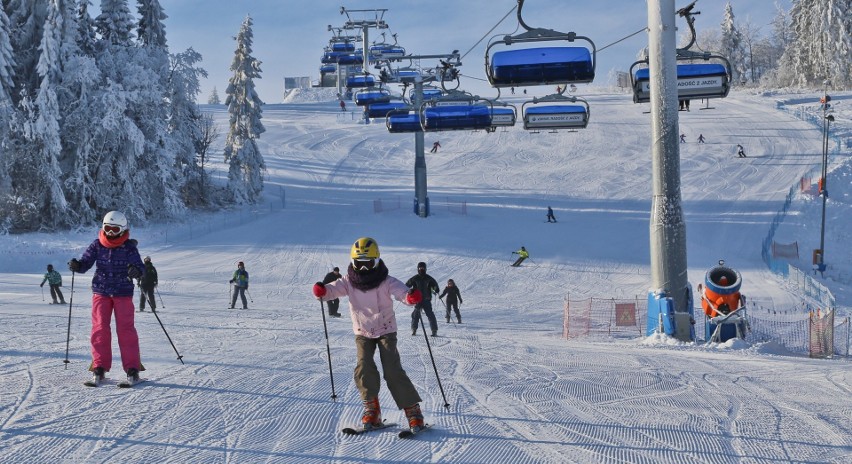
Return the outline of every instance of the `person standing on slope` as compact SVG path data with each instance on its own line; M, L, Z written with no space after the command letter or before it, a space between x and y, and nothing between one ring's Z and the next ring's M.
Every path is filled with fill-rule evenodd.
M232 300L230 305L230 309L234 309L239 294L240 295L243 308L241 309L247 309L247 302L245 293L249 285L249 275L245 268L244 264L241 260L238 264L238 268L234 272L232 278L229 283L234 284Z
M144 265L137 249L137 241L129 238L129 228L126 216L118 211L111 211L105 215L97 239L90 244L79 260L74 257L68 264L71 273L84 273L96 265L95 275L92 279L92 321L91 342L92 362L89 369L93 372L92 384L96 386L104 379L105 373L110 371L112 362L112 346L110 325L113 313L115 314L116 330L123 368L127 375L128 382L132 384L139 381L139 372L145 370L141 362L138 336L134 323L134 312L133 299L134 285L132 279L139 279L144 271Z
M446 322L449 323L451 316L451 310L454 310L458 323L462 322L459 309L459 305L463 302L460 292L453 279L448 279L447 285L439 296L440 299L446 296Z
M432 336L437 336L438 327L431 303L432 294L437 295L440 290L437 281L426 273L426 266L425 262L419 262L417 266L417 274L409 279L405 285L410 288L418 290L423 295L422 300L415 308L412 314L412 321L411 323L412 335L415 335L421 318L421 310L425 312L430 324Z
M156 268L153 265L150 256L146 256L143 261L144 262L145 270L142 276L139 280L140 294L140 312L144 311L146 303L146 299L150 304L151 310L156 311L155 293L154 295L155 288L158 284L158 277Z
M47 272L44 276L44 278L40 285L41 288L47 282L50 288L50 292L52 299L52 304L65 304L64 297L61 291L62 282L61 275L53 268L52 264L47 264ZM60 301L56 301L58 297Z
M554 214L552 209L549 205L547 208L547 222L551 222L555 223L557 222Z
M354 373L354 379L364 405L362 423L365 429L381 427L383 423L378 399L381 380L374 358L375 352L378 348L382 365L383 377L398 408L404 410L411 430L416 432L424 427L424 419L419 404L422 400L402 366L397 346L397 324L393 306L393 298L409 306L417 305L422 299L419 291L410 289L399 280L389 275L388 269L381 259L377 242L370 237L361 237L353 244L350 251L351 261L345 276L328 284L318 282L313 285L313 294L318 299L326 301L348 295L357 352L357 361Z
M529 254L523 245L520 250L512 252L512 254L518 254L519 256L517 260L510 266L514 267L519 267L522 262L529 257Z
M334 299L332 300L328 300L327 304L328 310L328 315L332 317L341 317L341 313L340 315L339 310L340 299ZM326 274L322 282L324 284L328 284L337 280L342 277L338 267L334 267L332 271Z

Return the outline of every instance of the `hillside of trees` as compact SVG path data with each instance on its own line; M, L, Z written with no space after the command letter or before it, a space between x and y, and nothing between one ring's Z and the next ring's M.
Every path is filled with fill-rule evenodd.
M221 160L229 164L226 185L213 184L203 168L215 154L208 151L218 135L211 117L201 112L196 100L206 71L200 67L201 55L191 49L179 52L169 51L164 21L167 17L158 0L100 0L98 16L90 16L91 0L2 0L0 11L0 233L60 230L95 224L106 210L122 210L134 224L175 219L190 209L216 208L258 201L263 188L264 160L254 141L264 132L260 102L252 80L260 78L260 63L252 55L252 20L247 16L237 35L231 77L224 101L230 117ZM778 6L770 30L736 19L730 2L725 5L725 18L718 28L699 29L698 48L723 54L732 62L734 85L775 87L850 88L852 38L852 0L795 0L789 12Z

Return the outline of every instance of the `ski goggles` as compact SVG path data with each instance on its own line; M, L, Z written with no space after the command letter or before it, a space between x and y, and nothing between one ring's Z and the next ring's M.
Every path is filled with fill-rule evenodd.
M107 236L115 236L120 234L122 230L122 226L112 225L103 225L103 229Z
M373 269L376 265L378 260L373 258L369 259L357 259L353 258L352 261L353 268L357 271L368 271Z

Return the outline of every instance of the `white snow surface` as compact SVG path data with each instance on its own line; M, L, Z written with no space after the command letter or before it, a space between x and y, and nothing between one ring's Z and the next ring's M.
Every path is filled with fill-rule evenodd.
M72 276L64 264L94 240L96 230L1 236L0 245L0 462L303 463L688 463L852 462L852 372L848 358L812 359L774 344L735 340L713 346L659 337L561 339L564 299L646 297L650 286L649 227L651 174L649 105L633 105L630 95L600 91L588 95L593 114L588 129L575 132L529 134L519 126L493 133L459 131L426 134L426 146L439 139L443 148L427 156L430 218L414 216L414 136L389 134L382 123L365 125L340 110L333 95L292 97L290 103L265 106L261 146L268 168L263 206L195 217L193 225L160 224L131 229L143 255L150 255L159 272L160 319L186 364L182 364L152 312L135 313L147 381L129 390L114 386L124 376L114 336L114 366L104 387L87 389L92 272L74 277L73 307L47 304L49 296L36 289L49 262L63 274L66 301L71 297ZM792 185L821 162L822 131L774 107L784 97L734 93L710 109L679 113L682 190L690 283L697 285L720 258L743 274L742 293L768 307L794 311L802 300L761 261L761 244ZM461 289L463 324L444 323L442 303L435 301L439 337L410 336L410 308L397 303L401 362L421 394L425 419L434 427L411 440L398 440L395 427L352 438L339 431L359 422L362 404L352 378L356 352L345 298L342 302L343 318L326 320L334 382L332 386L320 303L311 296L311 286L335 265L345 269L351 244L360 236L375 237L392 275L406 281L421 260L442 286L452 277ZM841 315L850 308L849 167L837 156L832 168L846 180L829 179L832 196L827 209L825 284L836 294ZM819 241L820 199L797 197L778 235L800 243L803 269ZM229 280L237 261L244 261L251 277L249 310L228 310ZM405 422L383 383L380 398L385 419L401 426ZM532 256L521 268L509 268L513 251L524 245ZM559 223L545 222L546 206L552 205ZM750 157L737 159L735 144L742 143ZM69 364L63 363L70 318ZM220 107L212 110L224 127L227 116ZM803 105L815 105L813 96L801 96ZM849 122L838 112L838 128ZM385 210L373 212L378 199Z

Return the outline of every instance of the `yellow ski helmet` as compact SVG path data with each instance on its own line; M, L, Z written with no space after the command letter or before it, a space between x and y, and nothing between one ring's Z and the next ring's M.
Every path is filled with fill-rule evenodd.
M375 267L379 260L380 254L378 246L376 241L369 237L363 237L356 240L351 249L350 255L353 268L357 271L369 271Z

